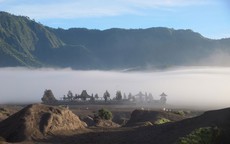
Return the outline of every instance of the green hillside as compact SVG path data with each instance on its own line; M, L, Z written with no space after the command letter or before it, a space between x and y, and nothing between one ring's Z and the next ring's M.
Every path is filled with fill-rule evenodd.
M117 28L100 31L101 30L92 30L81 28L74 28L66 30L62 29L55 29L47 27L32 20L27 17L21 16L15 16L4 12L0 12L0 67L13 66L17 66L40 67L44 66L55 67L70 67L74 69L124 69L131 68L135 69L158 68L162 68L176 66L213 65L218 66L222 66L222 62L215 62L219 60L212 57L218 54L225 54L225 59L230 58L230 39L213 40L204 37L200 34L191 30L178 30L160 27L145 29L117 29ZM230 62L225 60L224 66L230 66Z
M59 39L52 33L46 29L43 25L39 24L34 21L29 19L30 18L19 16L15 16L8 13L2 12L0 12L0 50L1 58L0 65L5 66L32 66L36 67L38 66L42 66L42 64L33 53L39 49L46 49L55 48L59 47L63 45L63 42Z

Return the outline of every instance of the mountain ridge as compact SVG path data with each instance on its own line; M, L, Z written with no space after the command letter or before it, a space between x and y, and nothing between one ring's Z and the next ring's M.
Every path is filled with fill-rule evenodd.
M204 37L200 34L189 29L185 30L180 29L176 30L172 28L159 27L143 29L127 29L115 28L104 30L92 30L84 28L56 29L48 27L34 21L27 17L21 16L17 16L4 12L0 12L0 67L15 66L38 67L69 67L75 69L123 69L139 67L145 69L149 67L162 68L176 66L203 65L209 65L208 61L202 63L203 59L210 57L218 51L225 53L230 54L230 39L228 38L215 40ZM221 63L217 63L213 65L221 66ZM230 62L225 64L230 66Z

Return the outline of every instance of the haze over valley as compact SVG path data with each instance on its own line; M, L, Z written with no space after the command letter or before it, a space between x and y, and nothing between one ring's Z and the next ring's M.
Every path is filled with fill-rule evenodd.
M1 104L12 103L33 103L40 102L45 89L51 89L57 99L67 94L68 90L70 90L74 93L80 94L82 90L86 90L90 95L98 93L99 97L103 97L103 93L107 90L111 93L111 97L115 97L116 91L119 90L127 95L130 91L134 95L142 91L143 93L147 92L153 94L154 99L160 99L159 95L164 92L168 95L167 99L167 103L178 107L183 107L201 109L211 109L229 107L230 96L229 86L230 84L230 68L226 67L182 67L180 68L170 69L162 71L123 72L121 71L77 71L69 69L37 69L15 68L0 68L1 90L0 94L1 96Z

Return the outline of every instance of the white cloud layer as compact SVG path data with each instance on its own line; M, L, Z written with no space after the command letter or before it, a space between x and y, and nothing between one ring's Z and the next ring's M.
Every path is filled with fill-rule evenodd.
M230 103L230 92L229 88L230 84L230 68L201 67L195 68L184 68L167 71L159 72L132 72L126 73L111 71L75 71L68 69L61 70L47 69L32 70L9 68L6 69L0 68L0 83L1 87L0 94L0 103L19 102L41 102L41 98L45 89L51 89L56 97L58 99L70 90L74 93L80 94L82 90L86 89L89 94L98 93L101 97L107 89L111 94L114 97L117 90L121 90L122 94L131 92L132 94L136 94L140 91L145 92L151 92L155 99L159 99L159 94L165 92L168 96L168 103L177 106L189 106L195 108L206 108L210 109L228 107Z

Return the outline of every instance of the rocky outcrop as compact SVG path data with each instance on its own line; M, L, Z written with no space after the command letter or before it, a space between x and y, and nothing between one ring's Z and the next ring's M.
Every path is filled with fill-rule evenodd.
M97 119L95 121L95 125L96 127L109 128L115 128L120 127L120 125L115 123L111 120Z

